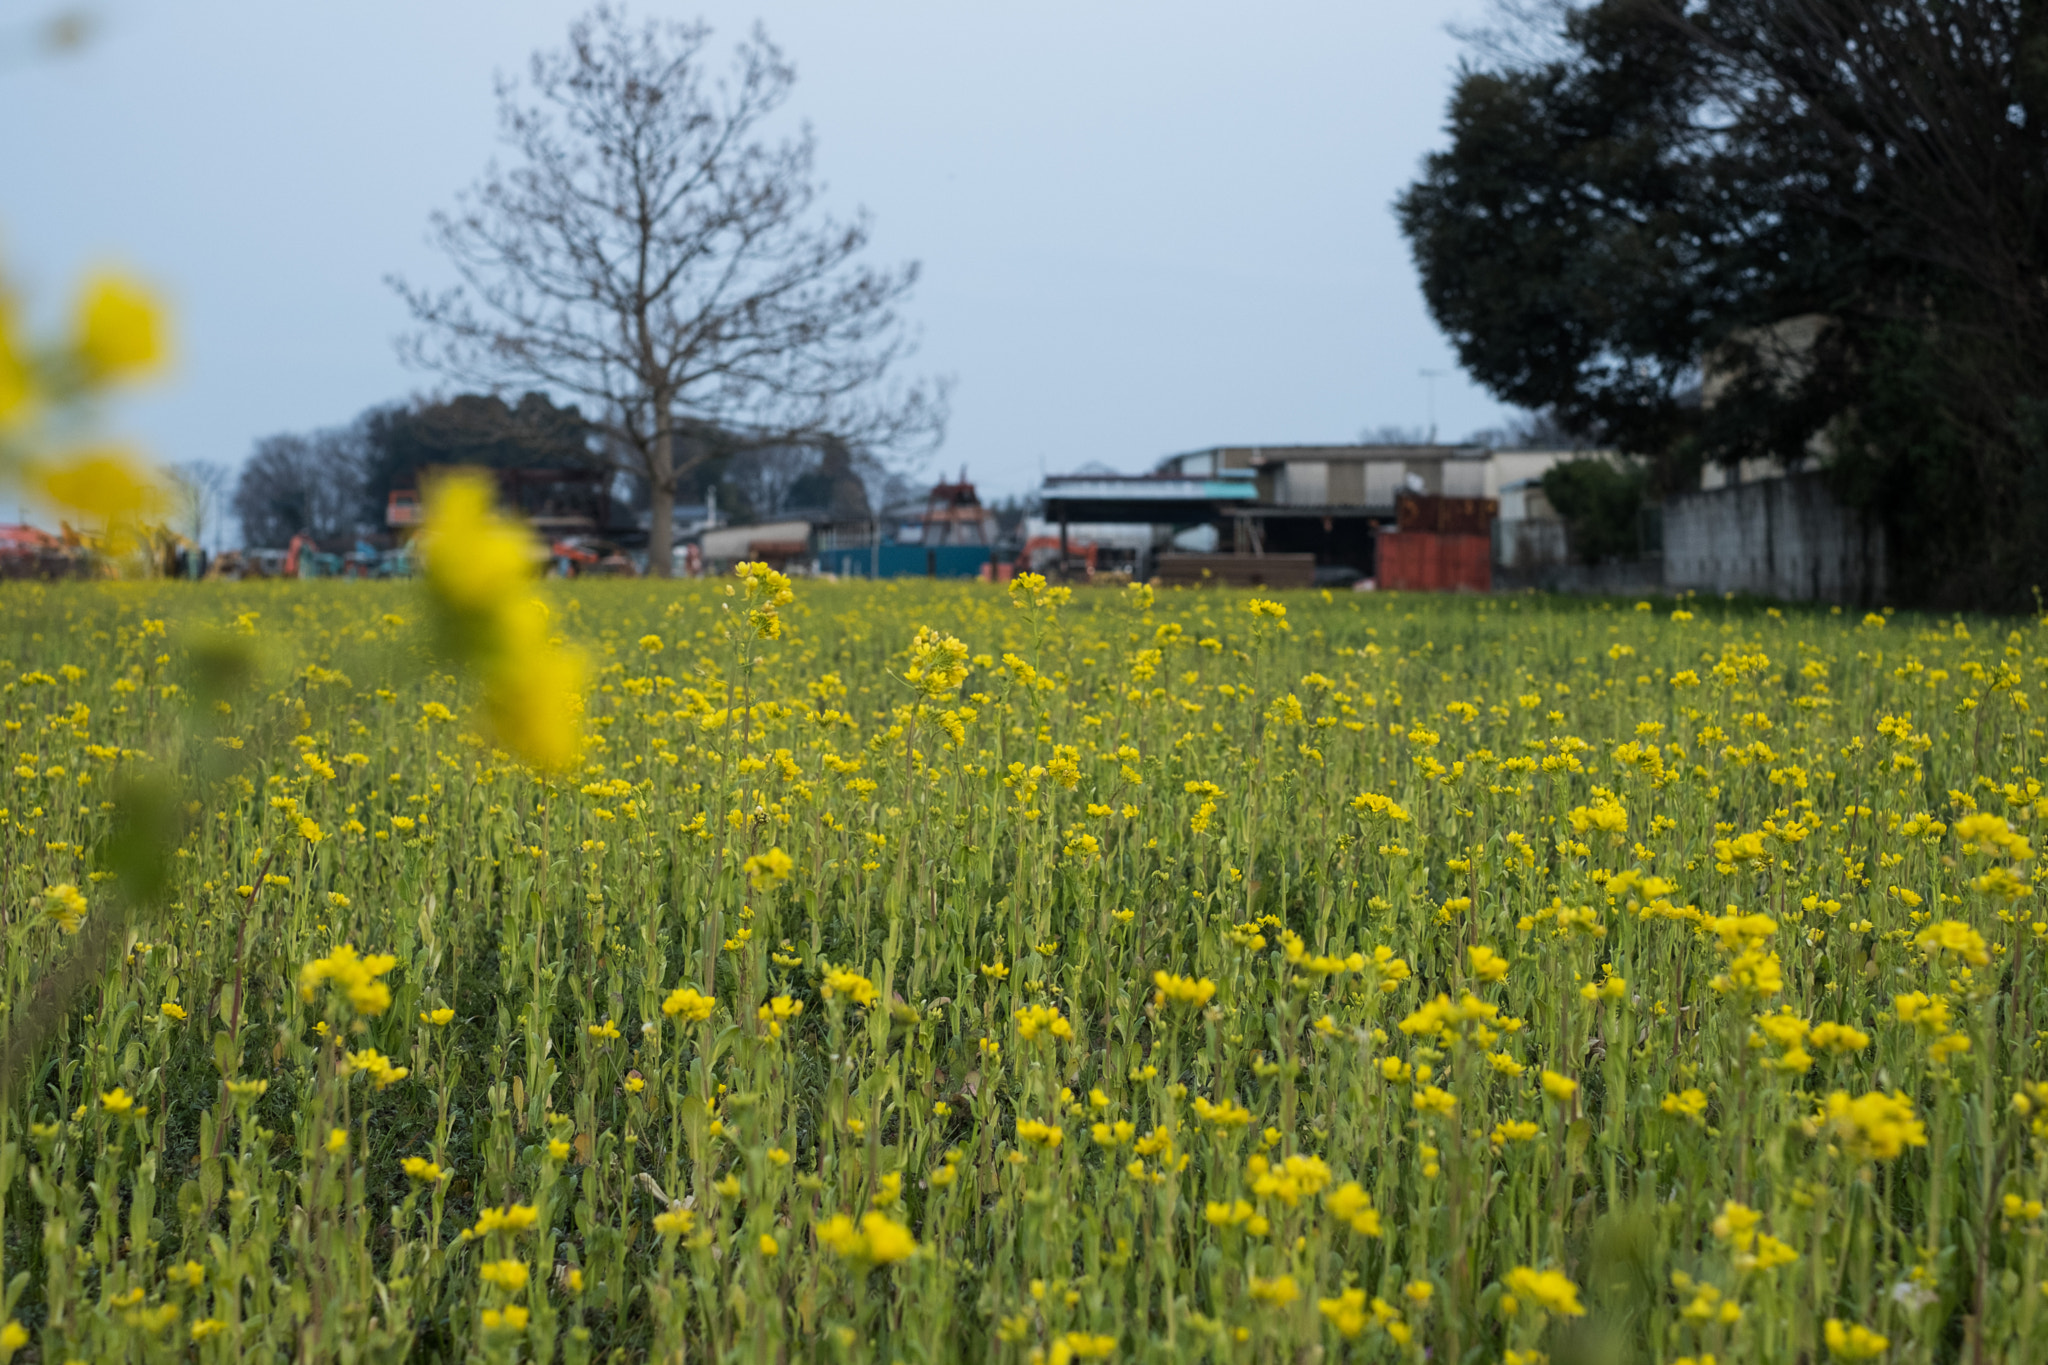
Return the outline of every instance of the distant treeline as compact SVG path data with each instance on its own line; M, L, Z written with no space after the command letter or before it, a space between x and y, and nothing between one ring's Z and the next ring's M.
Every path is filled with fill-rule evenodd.
M573 405L559 407L544 394L529 392L511 404L496 396L477 394L374 406L342 426L262 437L241 472L231 501L246 545L279 547L301 532L325 542L383 531L391 491L418 488L422 471L441 466L587 471L598 477L625 523L644 515L649 501L644 482L608 450L602 432ZM885 484L889 477L879 466L828 440L759 446L715 430L697 428L681 437L693 458L678 480L679 501L702 503L715 491L718 506L729 520L762 519L801 509L851 520L868 515L870 482Z

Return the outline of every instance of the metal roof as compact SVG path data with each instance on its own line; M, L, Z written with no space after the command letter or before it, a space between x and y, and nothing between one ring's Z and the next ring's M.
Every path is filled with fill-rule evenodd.
M1222 478L1186 478L1166 476L1083 476L1048 476L1040 494L1045 516L1049 521L1112 522L1190 524L1213 520L1229 507L1253 503L1258 496L1254 481L1248 477Z
M1152 501L1180 499L1202 501L1249 501L1256 498L1256 487L1250 478L1208 477L1065 475L1052 475L1045 479L1043 496L1047 498Z

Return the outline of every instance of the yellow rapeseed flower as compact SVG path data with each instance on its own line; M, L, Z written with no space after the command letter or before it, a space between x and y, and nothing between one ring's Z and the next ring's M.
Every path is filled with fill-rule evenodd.
M1020 1141L1048 1148L1057 1147L1063 1139L1063 1132L1060 1127L1031 1120L1019 1119L1016 1126L1017 1136Z
M1367 1297L1364 1291L1356 1288L1343 1290L1337 1297L1318 1299L1318 1307L1321 1314L1346 1340L1358 1337L1373 1320L1366 1307Z
M1990 955L1984 939L1974 928L1960 921L1950 919L1931 924L1915 935L1914 944L1930 956L1943 952L1950 953L1970 964L1981 966L1990 963Z
M1539 1271L1527 1266L1517 1266L1504 1277L1505 1288L1518 1298L1532 1301L1551 1314L1570 1317L1583 1316L1586 1312L1578 1297L1578 1289L1568 1277L1556 1270Z
M1540 1135L1540 1126L1534 1122L1523 1120L1505 1120L1496 1124L1489 1137L1490 1144L1497 1150L1512 1142L1531 1142Z
M1335 1219L1350 1226L1354 1232L1364 1236L1377 1237L1381 1235L1380 1215L1374 1207L1370 1194L1355 1181L1347 1181L1324 1196L1324 1206Z
M1196 979L1174 975L1161 970L1154 973L1155 1004L1171 1003L1196 1008L1206 1005L1216 992L1216 984L1207 978Z
M347 1053L337 1072L341 1075L368 1074L377 1090L382 1090L410 1074L408 1068L396 1066L375 1048Z
M479 1276L484 1283L494 1286L508 1293L515 1293L524 1288L529 1276L529 1268L524 1261L512 1259L483 1262L479 1267Z
M680 985L668 995L661 1007L664 1014L681 1023L698 1023L709 1019L715 1007L715 998L701 994L693 988Z
M322 985L330 985L338 989L355 1013L369 1016L382 1015L392 1002L389 988L379 979L399 965L396 956L382 954L360 955L352 945L342 944L325 956L307 964L300 974L300 996L308 1004L315 1002Z
M1484 982L1495 983L1505 979L1509 966L1508 961L1489 947L1475 945L1468 949L1468 955L1473 972Z
M1320 1157L1304 1154L1286 1156L1276 1167L1261 1156L1253 1156L1246 1167L1253 1191L1263 1198L1277 1198L1289 1208L1295 1207L1300 1200L1313 1197L1330 1183L1332 1171Z
M1015 1011L1020 1037L1026 1041L1034 1040L1042 1033L1054 1038L1070 1039L1074 1036L1071 1024L1058 1010L1050 1006L1034 1004Z
M492 1207L483 1209L476 1224L470 1231L472 1236L480 1238L490 1233L501 1230L512 1233L527 1231L535 1227L539 1221L536 1206L515 1204L500 1208Z
M66 934L76 934L82 926L88 909L87 900L75 884L63 882L47 886L39 899L41 909L47 921Z
M1839 1360L1856 1361L1875 1359L1890 1347L1890 1339L1858 1324L1845 1324L1837 1319L1829 1318L1824 1325L1824 1340L1830 1355Z
M1439 1115L1448 1117L1455 1109L1457 1101L1455 1096L1434 1085L1417 1087L1412 1096L1413 1107L1419 1112Z
M481 1326L488 1331L524 1331L530 1320L529 1309L512 1303L501 1308L487 1308L481 1312Z
M755 894L766 893L790 877L794 866L793 860L780 847L772 847L764 853L748 857L743 864L743 870Z
M1855 1099L1845 1092L1835 1090L1810 1125L1817 1132L1826 1132L1850 1155L1861 1161L1896 1159L1907 1148L1927 1145L1925 1125L1915 1117L1911 1100L1902 1093L1887 1095L1875 1090Z
M1708 1104L1708 1098L1704 1091L1697 1088L1688 1088L1680 1092L1668 1093L1663 1097L1660 1106L1663 1113L1693 1120L1702 1119Z
M1300 1296L1299 1286L1292 1275L1283 1274L1270 1278L1263 1278L1255 1274L1249 1277L1249 1292L1252 1300L1277 1308L1283 1308L1296 1302Z
M873 1005L879 997L879 991L868 978L846 969L832 967L827 964L824 971L821 994L828 1002L841 995L865 1008Z
M857 1224L845 1214L835 1215L817 1228L818 1241L843 1258L861 1261L878 1266L892 1264L906 1259L916 1251L916 1243L908 1228L878 1211L864 1213Z

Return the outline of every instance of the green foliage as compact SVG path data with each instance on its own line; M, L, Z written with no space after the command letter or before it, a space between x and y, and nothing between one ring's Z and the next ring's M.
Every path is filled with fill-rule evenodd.
M1543 494L1564 520L1570 549L1584 563L1597 564L1611 558L1632 556L1641 552L1641 518L1645 504L1646 474L1639 466L1592 458L1581 458L1555 464L1542 477Z
M1774 0L1598 0L1549 9L1520 55L1467 68L1450 105L1450 142L1399 201L1428 302L1473 375L1500 397L1528 408L1552 407L1575 429L1655 460L1654 485L1683 487L1705 461L1827 459L1838 491L1889 526L1893 587L1925 601L2020 607L2048 549L2048 470L2032 413L2048 398L2048 171L2048 41L2039 12L2018 0L1817 0L1790 6Z

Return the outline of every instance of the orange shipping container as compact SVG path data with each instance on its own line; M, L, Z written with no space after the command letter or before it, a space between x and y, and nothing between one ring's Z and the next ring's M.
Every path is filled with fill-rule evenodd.
M1489 535L1499 507L1494 499L1421 495L1405 492L1396 496L1396 523L1401 531L1472 535Z

